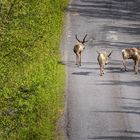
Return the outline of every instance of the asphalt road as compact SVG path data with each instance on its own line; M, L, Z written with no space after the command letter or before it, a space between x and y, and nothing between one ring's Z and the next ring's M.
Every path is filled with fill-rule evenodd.
M69 140L94 140L92 139L101 140L140 140L140 70L138 75L135 75L133 69L132 60L128 61L128 72L121 72L122 62L121 51L123 48L140 46L140 0L71 0L67 12L65 26L65 30L62 43L62 51L63 61L66 66L67 76L66 98L67 102L67 134ZM75 35L76 33L79 38L83 38L85 34L89 34L87 38L89 40L82 55L82 66L78 68L75 64L75 56L73 52L73 47L76 42ZM110 62L106 67L104 76L99 76L99 66L97 62L97 51L104 50L113 50Z

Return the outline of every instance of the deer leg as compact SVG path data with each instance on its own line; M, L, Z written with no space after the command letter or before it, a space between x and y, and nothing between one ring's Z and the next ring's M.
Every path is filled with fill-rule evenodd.
M135 72L136 70L136 60L134 60L134 66L133 67Z
M135 74L138 74L138 63L139 65L138 61L135 61Z
M103 66L101 64L100 69L100 75L101 77L104 73L103 72Z
M122 63L124 67L125 72L126 70L127 72L126 65L126 60L123 59ZM123 68L121 69L122 71L123 69Z
M102 76L102 68L100 66L100 76Z
M76 54L76 65L78 65L78 54Z
M104 75L104 64L102 67L102 72Z
M77 60L76 65L78 65L79 67L80 63L80 54L77 54Z
M81 52L79 55L79 66L81 66Z

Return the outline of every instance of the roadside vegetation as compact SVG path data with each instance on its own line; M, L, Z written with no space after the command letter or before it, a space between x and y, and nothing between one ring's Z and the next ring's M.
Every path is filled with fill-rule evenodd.
M62 31L63 26L64 14L64 10L67 4L67 0L2 0L0 3L0 140L53 140L57 139L56 123L60 115L61 110L63 110L63 104L64 82L65 75L64 66L58 63L60 60L60 39Z

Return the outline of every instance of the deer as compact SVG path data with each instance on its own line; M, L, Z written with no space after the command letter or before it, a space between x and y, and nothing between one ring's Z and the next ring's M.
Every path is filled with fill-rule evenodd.
M107 65L109 61L111 55L113 51L112 50L109 54L107 51L99 52L97 50L98 55L97 60L100 67L100 76L103 76L104 72L105 65Z
M134 66L133 67L136 75L138 72L138 66L140 59L140 49L137 47L138 48L134 47L132 48L126 48L122 50L122 54L123 62L122 60L123 67L124 65L124 70L127 71L126 64L126 60L128 59L132 59L134 62ZM123 69L123 68L121 68L121 72Z
M140 62L140 50L137 50L135 53L136 58L135 56L134 66L135 74L138 74L138 66Z
M86 34L83 39L84 40L79 40L76 34L75 37L78 42L76 45L75 44L73 50L76 55L76 65L81 66L81 55L85 48L85 43L89 41L85 40L87 36L87 34Z

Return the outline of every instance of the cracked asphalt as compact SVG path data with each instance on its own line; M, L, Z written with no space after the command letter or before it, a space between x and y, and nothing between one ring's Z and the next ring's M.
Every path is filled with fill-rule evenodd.
M140 69L138 75L135 75L133 69L133 64L130 59L127 64L128 70L127 72L121 72L122 63L121 50L124 48L140 46L140 1L138 0L71 0L66 13L66 17L65 26L62 43L62 56L63 62L66 66L66 95L67 129L66 127L67 135L69 140L94 140L92 139L101 140L140 140ZM87 38L89 40L82 55L82 66L78 68L75 64L75 55L73 52L73 47L76 42L75 33L81 40L85 34L89 34ZM102 50L113 51L109 64L105 68L105 72L104 76L99 76L99 66L97 62L97 52Z

